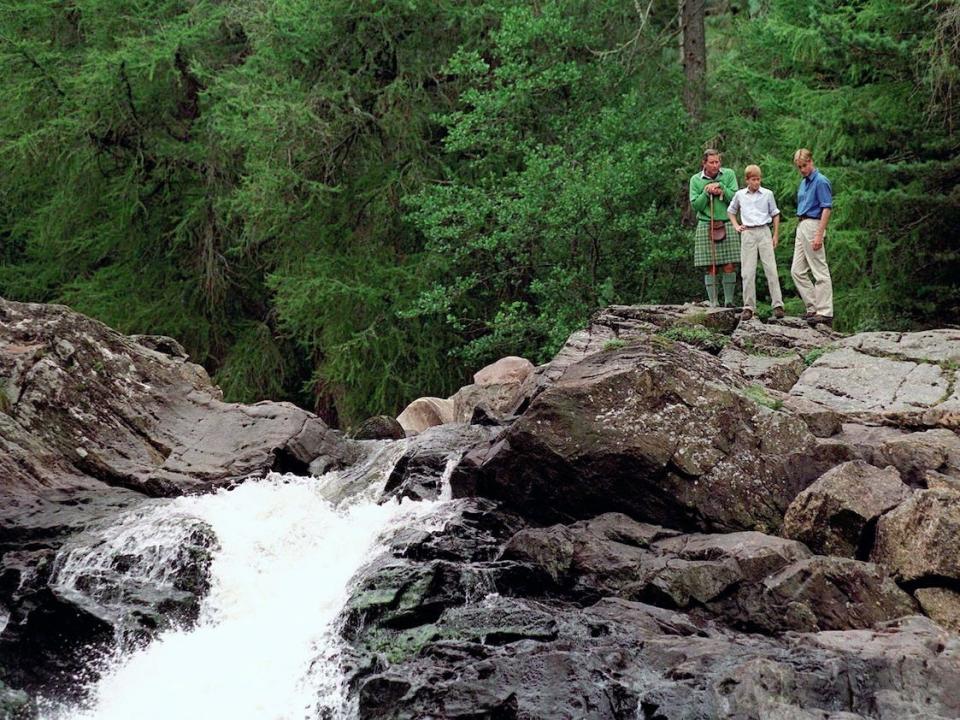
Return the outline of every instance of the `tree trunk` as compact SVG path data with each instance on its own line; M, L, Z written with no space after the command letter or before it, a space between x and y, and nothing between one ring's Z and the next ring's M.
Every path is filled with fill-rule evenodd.
M691 118L698 121L703 121L706 101L706 58L705 35L705 0L678 0L680 13L681 62L684 69L684 80L683 99L684 105Z

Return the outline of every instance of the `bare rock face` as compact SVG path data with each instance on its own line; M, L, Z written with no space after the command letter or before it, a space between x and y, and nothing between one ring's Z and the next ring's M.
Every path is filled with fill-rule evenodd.
M783 530L785 536L804 543L818 554L846 557L866 557L873 537L865 537L865 531L885 512L895 507L910 496L910 489L901 482L899 473L893 466L881 470L862 461L852 461L831 469L792 501L785 516Z
M802 543L753 532L683 535L667 529L633 521L623 515L607 514L586 522L521 530L506 543L500 560L526 565L534 574L528 577L516 572L499 580L500 587L540 587L547 596L560 592L583 603L594 602L607 595L695 613L703 613L734 628L760 632L807 631L860 628L916 612L915 602L875 565L842 558L814 557Z
M922 427L960 428L960 390L957 383L957 364L960 360L960 330L935 330L915 333L865 333L837 340L832 348L803 373L791 393L843 413L849 417L870 421L883 421Z
M351 617L367 620L346 623L350 645L345 668L358 700L358 718L596 718L604 720L641 717L669 720L771 718L851 720L884 717L912 720L956 717L960 711L959 678L960 639L925 618L911 617L875 624L875 620L914 611L913 603L872 565L843 559L812 557L800 543L754 533L682 535L613 513L567 526L523 529L510 535L498 560L472 551L475 540L485 547L517 520L498 522L496 504L485 500L482 520L494 533L444 534L444 543L398 541L394 546L403 563L388 560L364 570L351 604ZM672 572L679 581L686 565L690 603L682 609L626 598L644 572ZM765 636L776 618L778 627L813 630ZM452 553L450 544L459 538L463 546ZM456 566L449 558L475 558ZM411 567L410 547L421 564ZM713 598L705 606L696 597Z
M913 496L880 519L877 528L877 535L871 559L887 568L896 579L903 581L914 581L926 578L946 578L956 581L960 580L960 493L952 490L937 489L917 491Z
M842 416L835 411L802 398L787 394L782 399L784 408L800 417L806 424L811 433L819 438L829 438L842 431Z
M92 479L152 495L172 495L259 474L274 468L306 468L329 431L318 418L290 404L265 402L249 406L224 403L202 369L177 357L152 350L66 308L0 301L0 371L9 407L0 431L10 447L32 441L27 462L35 464L37 456L58 467L55 474Z
M818 463L807 458L814 439L800 419L762 406L743 392L743 381L711 355L661 337L645 337L623 348L597 353L567 368L562 376L539 394L473 473L454 473L454 494L477 494L499 500L516 509L547 519L587 517L609 511L621 511L640 519L672 527L695 529L778 529L789 501L816 475Z
M805 358L808 353L820 349L831 341L833 335L812 328L800 318L786 318L775 323L763 323L755 319L740 323L731 336L731 342L719 355L724 364L740 373L749 381L778 391L789 392L806 368Z

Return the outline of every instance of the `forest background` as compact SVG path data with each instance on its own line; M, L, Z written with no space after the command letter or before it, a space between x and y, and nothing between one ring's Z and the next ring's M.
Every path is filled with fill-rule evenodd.
M395 413L418 395L447 395L484 364L509 353L544 362L595 309L610 303L676 302L702 298L702 275L693 269L686 186L705 146L719 147L741 181L744 165L757 162L789 219L799 178L791 163L794 149L808 146L835 189L836 209L827 241L840 330L903 329L960 322L960 138L960 3L950 0L580 0L1 0L0 16L0 295L15 300L65 303L128 333L158 333L175 337L211 371L229 400L289 399L344 427L374 413ZM706 68L684 65L679 30L691 5L706 16ZM796 298L788 275L795 220L784 225L777 261L787 296Z

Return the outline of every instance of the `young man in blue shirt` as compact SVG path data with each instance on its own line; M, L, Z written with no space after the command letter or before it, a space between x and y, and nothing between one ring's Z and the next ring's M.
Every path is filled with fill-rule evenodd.
M826 230L832 210L832 188L829 180L814 167L811 150L801 147L794 153L794 163L803 178L800 183L797 196L797 214L799 220L795 238L795 244L791 275L806 308L804 317L812 327L821 324L831 327L833 320L833 305L832 282L827 262L825 248Z

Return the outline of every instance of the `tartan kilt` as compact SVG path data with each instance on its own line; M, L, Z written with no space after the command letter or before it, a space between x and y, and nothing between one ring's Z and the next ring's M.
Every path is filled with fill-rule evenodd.
M695 267L710 267L714 262L710 246L716 246L716 264L741 263L741 251L740 238L729 221L725 222L726 230L726 236L723 241L715 243L709 239L709 223L704 221L698 221L695 231L694 261Z

